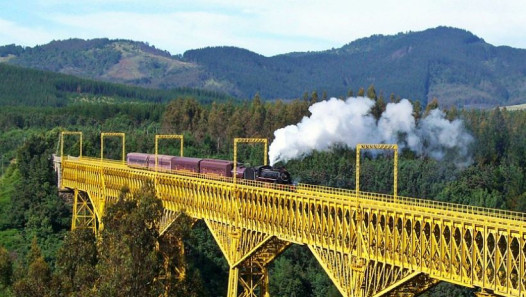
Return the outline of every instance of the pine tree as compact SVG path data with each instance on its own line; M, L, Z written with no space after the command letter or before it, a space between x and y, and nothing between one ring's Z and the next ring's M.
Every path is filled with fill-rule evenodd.
M367 97L371 99L376 101L377 99L377 95L375 90L374 85L370 85L368 89L367 90Z
M381 97L376 100L374 105L371 110L372 115L378 120L381 116L384 111L385 111L386 105L382 97Z
M361 87L358 92L357 96L360 97L364 97L365 95L365 90Z
M418 100L413 103L413 112L412 114L416 121L420 120L421 116L422 116L421 113L422 109L420 101L419 102Z
M162 214L162 205L161 200L155 197L153 186L147 186L138 193L134 194L140 200L131 200L128 195L122 195L118 202L108 208L103 222L105 227L101 234L102 241L99 253L99 262L97 266L97 271L99 275L96 285L99 296L109 297L142 296L159 296L163 289L160 283L156 281L159 275L162 262L156 247L158 234L158 223Z
M262 130L265 120L266 114L266 110L260 99L259 94L256 94L254 98L250 107L250 116L249 114L250 120L246 123L247 137L263 137Z
M310 101L310 105L312 105L319 101L318 95L317 91L313 91L311 97Z
M4 248L0 246L0 291L10 286L12 281L13 273L13 264L8 251Z
M14 283L13 290L16 296L25 297L46 296L50 290L51 280L51 270L48 264L43 257L39 246L35 237L32 242L31 249L27 257L27 261L29 265L26 276Z
M56 276L60 285L56 290L60 290L62 294L77 293L81 293L81 295L90 295L92 289L98 276L96 269L96 265L98 262L96 240L94 233L91 229L77 229L72 231L67 235L61 248L58 253L57 264L56 266L57 270Z
M429 115L430 112L435 109L438 109L439 107L438 99L437 98L433 98L431 102L428 103L425 110L424 117L428 115Z

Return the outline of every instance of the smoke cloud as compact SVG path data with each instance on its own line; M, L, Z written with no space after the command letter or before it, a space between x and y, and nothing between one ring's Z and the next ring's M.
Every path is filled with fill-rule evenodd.
M461 120L448 121L442 111L435 109L417 123L412 115L413 109L412 105L406 98L397 103L389 103L378 122L370 113L375 101L364 97L351 97L344 101L334 98L314 104L309 108L312 116L303 118L298 124L288 126L274 131L275 138L269 148L269 158L272 165L280 161L286 161L303 157L315 151L326 151L338 145L342 145L353 148L359 143L397 143L401 149L408 148L417 154L431 157L438 160L448 157L459 166L467 166L472 162L468 149L469 145L473 142L473 138L466 130Z

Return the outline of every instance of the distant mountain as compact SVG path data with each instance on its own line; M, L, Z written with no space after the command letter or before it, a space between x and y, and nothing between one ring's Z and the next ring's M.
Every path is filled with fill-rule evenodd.
M250 98L257 92L264 98L296 98L307 92L317 90L320 95L324 90L330 96L344 96L352 89L356 95L359 88L374 85L377 92L387 97L392 93L402 97L419 100L424 103L436 96L442 106L480 107L526 103L526 50L507 47L496 47L467 31L448 27L439 27L419 32L402 33L390 36L376 35L354 41L340 48L319 52L292 53L268 57L236 47L218 47L189 50L182 56L175 56L144 43L122 40L97 39L88 41L76 39L57 41L32 48L22 48L15 45L0 47L0 62L70 74L90 78L155 88L192 87L225 92L237 97Z

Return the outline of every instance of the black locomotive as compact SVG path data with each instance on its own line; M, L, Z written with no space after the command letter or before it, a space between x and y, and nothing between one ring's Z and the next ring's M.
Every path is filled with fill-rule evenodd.
M266 165L251 167L245 168L243 176L244 179L255 180L265 182L275 183L282 184L292 184L290 173L284 168L274 168L270 166Z

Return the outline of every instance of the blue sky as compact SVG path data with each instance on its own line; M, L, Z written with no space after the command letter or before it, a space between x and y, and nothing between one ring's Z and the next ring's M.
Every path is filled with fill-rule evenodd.
M174 0L170 1L152 0L148 1L128 0L17 0L0 0L0 45L13 44L33 46L60 39L77 38L87 39L100 37L129 39L147 42L173 54L181 54L190 49L224 45L242 47L267 56L296 51L315 51L340 47L356 39L376 34L395 34L399 32L418 31L442 25L456 27L468 30L492 44L526 48L526 2L522 0L370 0L364 1L342 0L238 0Z

